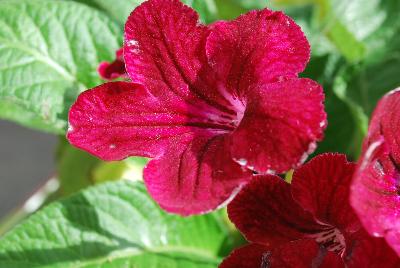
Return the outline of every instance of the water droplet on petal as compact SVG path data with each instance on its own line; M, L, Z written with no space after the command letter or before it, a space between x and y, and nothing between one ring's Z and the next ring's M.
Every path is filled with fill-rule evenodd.
M239 159L238 158L237 163L238 163L242 166L246 166L247 164L247 160L243 158Z
M72 132L74 129L72 125L70 124L68 124L68 127L67 132Z

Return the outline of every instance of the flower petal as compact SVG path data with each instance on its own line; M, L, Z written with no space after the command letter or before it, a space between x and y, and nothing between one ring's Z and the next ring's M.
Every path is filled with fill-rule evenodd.
M314 240L300 240L284 244L280 247L268 247L256 244L251 244L233 251L229 257L225 259L223 263L218 268L265 268L269 267L274 268L282 267L289 268L308 268L313 267L336 268L344 268L343 261L336 254L324 250L320 248Z
M367 138L364 145L364 153L370 145L382 137L384 138L386 144L390 151L390 155L396 163L400 163L400 137L398 134L400 131L400 87L390 92L383 97L379 102L373 114L370 124L368 132Z
M112 62L103 62L99 64L98 68L98 72L101 78L108 81L113 80L119 78L127 78L127 75L125 67L125 63L123 57L123 50L122 48L116 51L116 59Z
M232 134L232 156L240 163L261 173L284 172L304 161L308 155L316 148L315 143L323 138L323 131L326 126L326 116L323 103L324 95L321 86L309 79L293 79L262 86L252 90L249 94L247 106L244 116L239 126Z
M400 173L397 168L393 165L383 142L378 140L377 142L371 144L369 148L364 154L359 163L358 168L354 176L353 183L351 189L351 203L358 215L365 228L371 235L379 237L385 237L388 242L396 251L400 256L400 220L398 214L400 210L400 203L398 191L398 181L400 177Z
M226 201L234 194L251 178L252 174L249 170L244 169L232 160L229 153L226 149L227 145L225 135L211 136L195 137L189 144L177 144L167 149L164 155L151 161L144 170L144 179L151 196L159 203L162 208L169 212L176 213L187 216L187 215L203 213L210 211L216 208Z
M228 214L230 219L249 241L261 244L274 246L294 240L302 239L308 234L318 233L322 229L320 225L316 224L311 215L305 211L293 200L290 189L290 185L277 176L271 175L262 176L258 175L250 181L228 206Z
M337 228L342 231L354 232L360 229L360 224L358 219L349 202L349 194L351 181L356 167L355 163L348 162L345 155L341 154L332 154L328 153L317 156L294 172L292 182L292 193L295 200L305 209L311 213L320 222Z
M367 138L364 143L364 149L356 171L351 189L351 203L358 215L365 228L371 235L379 237L385 237L390 246L400 255L400 219L399 215L400 209L400 182L400 149L398 136L400 121L400 91L394 91L382 98L373 114Z
M260 268L269 267L269 259L271 252L270 248L262 245L256 244L250 244L243 247L237 249L232 252L219 266L219 268Z
M208 132L208 130L196 127L202 125L196 118L183 108L171 107L162 104L148 93L143 87L127 82L110 82L84 92L79 96L69 113L69 128L67 137L70 142L77 147L85 150L105 160L119 160L132 155L150 157L154 157L162 154L171 143L181 144L188 134Z
M205 51L205 42L209 32L208 27L199 23L198 14L191 8L182 4L179 0L148 0L135 9L129 17L125 27L125 35L124 56L127 67L127 71L132 81L144 86L155 96L166 102L174 102L183 101L197 107L212 111L216 114L222 114L226 116L235 116L236 112L232 109L231 105L217 90L217 81L208 63Z
M396 253L391 249L383 238L377 238L369 236L363 229L360 233L356 235L359 237L353 238L351 247L344 258L346 262L347 267L352 268L357 268L361 267L366 268L379 268L383 267L388 268L395 268L400 267L400 260Z
M222 21L213 25L212 31L207 40L207 55L211 64L218 72L219 77L230 93L236 96L242 96L248 89L251 85L268 83L278 81L285 77L292 76L296 77L298 73L303 71L310 57L310 46L300 27L290 18L281 12L274 12L267 9L259 11L252 11L239 17L235 20L226 22Z

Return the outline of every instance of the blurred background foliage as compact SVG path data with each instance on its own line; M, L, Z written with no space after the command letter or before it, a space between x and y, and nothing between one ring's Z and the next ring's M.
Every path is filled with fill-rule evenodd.
M67 111L80 92L102 83L96 72L97 65L103 61L112 61L115 52L122 44L124 23L130 12L143 1L137 0L53 0L0 0L0 118L10 120L31 128L61 136L56 155L57 162L56 177L60 186L53 194L51 200L68 195L88 186L109 180L127 179L136 180L141 179L141 171L147 160L139 158L130 158L121 162L106 163L69 145L64 137L67 126ZM329 121L324 140L319 145L316 153L329 152L346 153L350 159L357 160L372 111L381 96L400 85L400 20L398 16L400 9L400 1L394 0L294 0L183 0L198 11L203 22L210 23L220 19L232 19L252 9L270 8L276 10L282 10L293 18L300 25L311 43L312 55L309 65L302 75L316 80L323 85L326 96L326 108Z

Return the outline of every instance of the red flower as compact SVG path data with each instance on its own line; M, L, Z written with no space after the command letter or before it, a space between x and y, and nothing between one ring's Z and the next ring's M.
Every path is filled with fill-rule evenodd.
M346 156L338 154L325 154L316 157L308 163L296 170L293 176L292 184L287 183L279 177L274 175L256 176L237 196L228 207L229 217L252 244L235 251L221 264L220 268L242 267L240 268L271 267L344 267L399 267L400 263L397 256L390 248L383 239L371 237L366 233L350 205L349 200L350 183L355 169L355 164L347 162Z
M123 48L121 48L116 51L116 58L113 62L109 63L110 62L104 62L100 63L97 70L101 78L105 80L114 80L118 78L128 78L125 67L125 63L123 57Z
M68 138L71 143L105 160L119 160L133 155L154 158L144 170L144 179L151 196L167 211L186 215L205 212L217 208L252 177L252 170L262 173L283 172L301 163L314 148L316 142L322 139L326 121L323 103L324 97L321 86L311 80L298 78L298 73L303 71L309 58L309 45L299 26L283 13L268 10L254 11L229 22L222 21L209 26L200 24L196 12L177 0L149 0L135 9L128 19L125 30L124 58L131 83L125 82L107 83L81 94L70 110Z
M385 237L390 246L400 255L400 134L399 130L400 124L400 91L397 90L390 93L382 98L378 104L371 121L367 138L364 142L364 149L353 182L351 194L351 202L353 207L359 216L365 228L371 235L379 237Z

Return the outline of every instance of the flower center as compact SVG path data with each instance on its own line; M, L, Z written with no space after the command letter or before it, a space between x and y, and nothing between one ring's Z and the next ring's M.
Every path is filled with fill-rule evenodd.
M187 125L204 128L212 129L215 131L222 131L229 132L235 130L239 125L243 118L245 109L245 105L237 99L235 105L232 105L232 113L227 113L219 111L208 112L202 111L202 117L200 120L196 119L191 121Z
M230 104L230 109L236 112L236 114L234 115L229 116L228 118L224 118L224 120L229 119L225 122L227 123L235 128L239 125L244 115L244 114L246 107L246 101L242 98L238 96L234 96L231 92L228 91L224 85L219 85L218 91L219 89L219 91L222 95Z
M315 241L329 251L335 252L341 256L344 254L346 246L345 239L343 235L340 231L340 230L334 227L331 227L321 232L311 235L310 236L310 237L315 239Z

